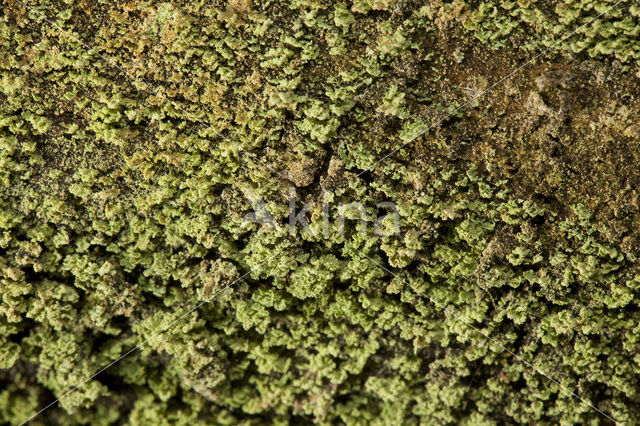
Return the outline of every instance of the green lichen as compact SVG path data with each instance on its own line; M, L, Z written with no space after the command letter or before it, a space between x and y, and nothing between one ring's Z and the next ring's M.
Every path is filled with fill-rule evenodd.
M603 423L608 420L589 405L623 424L640 420L638 336L640 210L636 168L640 154L638 86L638 6L601 1L558 3L371 0L333 3L300 0L285 2L73 2L40 0L4 4L0 16L0 413L0 422L18 424L58 397L62 399L33 420L34 424L232 424L291 423L402 424ZM314 233L288 229L290 193L298 205L313 204L306 216ZM276 226L245 221L258 201L271 214ZM546 47L549 55L473 100ZM124 358L88 382L88 377L125 354ZM386 202L398 207L399 230L390 213ZM382 163L377 160L406 144Z

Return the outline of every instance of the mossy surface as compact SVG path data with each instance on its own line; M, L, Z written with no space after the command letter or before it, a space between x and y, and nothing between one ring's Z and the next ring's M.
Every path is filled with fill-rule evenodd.
M640 422L640 334L639 205L640 124L639 9L633 1L512 2L365 0L338 3L318 1L140 2L11 1L0 7L0 421L16 425L81 383L80 387L33 420L33 424L496 424L525 423L598 424L610 421L591 406L621 423ZM358 231L359 217L349 215L342 234L338 228L339 204L365 204L372 224L378 202L398 205L400 233L384 236ZM314 203L307 216L313 230L321 229L322 202L331 203L329 232L288 232L289 196L293 190L299 205ZM281 227L263 226L243 220L255 207L259 198ZM88 382L90 376L139 344L139 348ZM407 146L378 164L379 159L407 142ZM519 70L545 48L549 52Z

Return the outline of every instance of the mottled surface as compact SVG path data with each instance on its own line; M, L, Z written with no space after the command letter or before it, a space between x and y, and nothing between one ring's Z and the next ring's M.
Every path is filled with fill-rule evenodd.
M10 1L0 4L0 422L18 424L57 398L64 397L33 420L33 424L258 424L266 423L377 424L591 424L640 421L640 310L638 165L640 160L640 9L633 1L512 2L365 0L341 3L317 1L141 2ZM377 202L396 202L401 218L400 234L380 237L372 232ZM295 192L298 206L315 201L306 217L317 235L287 230L289 197ZM339 203L365 204L370 215L368 233L358 232L358 217L346 212L345 234L339 234ZM258 201L274 216L278 228L242 222ZM323 233L321 202L330 202L330 228ZM88 382L90 376L139 344L139 348Z

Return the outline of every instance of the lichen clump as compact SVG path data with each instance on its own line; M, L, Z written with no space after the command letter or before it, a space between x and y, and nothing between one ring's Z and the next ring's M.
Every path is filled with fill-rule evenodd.
M358 0L352 2L231 0L224 2L85 2L36 0L9 2L0 7L0 422L19 424L59 397L33 424L486 424L531 423L587 424L640 422L640 270L639 266L640 210L637 165L640 160L640 10L633 1L509 2ZM373 233L381 203L394 203L400 216L399 232ZM287 228L292 193L299 211L306 204L311 232ZM257 207L267 210L277 226L245 220ZM339 206L357 202L366 207L366 215L346 214ZM511 77L511 73L546 48L546 54ZM93 379L86 379L125 354ZM330 221L322 223L326 204Z

